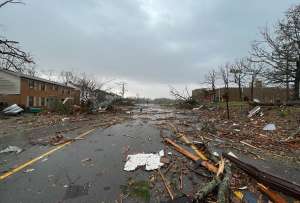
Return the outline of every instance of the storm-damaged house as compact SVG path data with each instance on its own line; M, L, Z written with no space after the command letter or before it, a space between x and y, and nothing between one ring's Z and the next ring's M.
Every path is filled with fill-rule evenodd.
M48 80L41 78L28 75L19 72L15 72L7 70L0 69L0 104L4 105L8 105L17 104L23 107L43 107L47 108L52 102L57 101L63 101L67 98L71 99L72 103L79 105L80 103L80 91L73 87L68 86L68 85Z

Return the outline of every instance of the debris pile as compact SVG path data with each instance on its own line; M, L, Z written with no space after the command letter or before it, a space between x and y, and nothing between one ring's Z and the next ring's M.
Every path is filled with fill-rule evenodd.
M219 107L209 108L201 106L192 110L180 110L171 116L160 115L155 119L149 121L161 129L161 135L165 144L166 157L169 161L150 175L149 180L154 196L160 196L159 201L164 202L259 202L278 202L283 203L299 199L300 195L300 186L294 181L282 178L260 169L241 158L246 156L250 159L265 161L271 159L278 160L286 164L300 164L300 159L295 151L299 150L300 143L299 122L288 113L282 114L282 107L271 108L258 106L250 110L238 108L231 112L232 120L225 119L223 109ZM147 111L138 117L147 120ZM169 130L173 133L165 136Z

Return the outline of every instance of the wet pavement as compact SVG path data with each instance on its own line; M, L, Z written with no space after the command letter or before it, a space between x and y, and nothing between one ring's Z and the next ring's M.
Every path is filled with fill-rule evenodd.
M75 142L56 152L45 159L39 161L28 168L35 170L26 173L22 172L17 173L0 182L0 202L102 202L113 202L119 198L120 190L120 185L125 185L129 176L147 179L147 172L141 175L141 170L130 172L123 171L126 154L157 152L163 148L160 136L160 131L156 128L140 120L135 120L112 126L106 129L99 129L87 136L82 140ZM34 156L44 152L46 147L34 147L34 148L18 155L18 164L23 162ZM17 163L10 163L11 166Z

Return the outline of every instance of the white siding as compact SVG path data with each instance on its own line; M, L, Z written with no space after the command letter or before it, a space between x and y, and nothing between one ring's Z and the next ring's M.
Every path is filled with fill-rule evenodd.
M21 79L19 77L0 71L0 94L20 94L20 83Z

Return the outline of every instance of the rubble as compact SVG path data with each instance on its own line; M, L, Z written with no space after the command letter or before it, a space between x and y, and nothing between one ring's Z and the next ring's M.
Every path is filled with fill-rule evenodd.
M250 118L255 115L259 113L261 109L261 107L257 106L255 107L251 110L249 111L248 118Z
M2 110L2 112L6 115L16 115L24 111L24 109L23 109L16 104L14 104Z
M8 146L8 147L0 151L0 154L4 153L8 153L15 152L17 154L21 153L23 150L17 146Z
M145 169L146 171L157 169L164 165L160 160L164 155L164 151L162 150L156 154L151 153L147 154L143 153L139 154L129 155L127 156L127 160L125 164L124 169L126 171L131 171L135 170L138 166L146 166Z
M266 126L262 129L265 131L272 131L276 130L276 128L275 124L272 123L265 125Z

